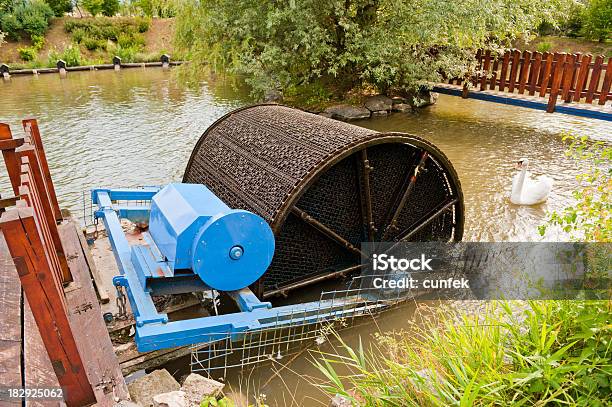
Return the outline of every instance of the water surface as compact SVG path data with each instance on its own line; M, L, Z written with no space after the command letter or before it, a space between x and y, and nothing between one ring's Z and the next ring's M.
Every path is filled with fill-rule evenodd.
M61 205L78 213L82 205L82 193L94 187L157 185L180 180L190 153L197 139L213 121L232 109L251 102L244 91L222 77L207 81L194 88L183 87L171 72L158 69L132 69L120 71L71 72L65 80L56 75L42 75L38 77L14 77L8 82L0 83L0 121L8 122L18 129L20 118L37 117ZM568 131L610 141L612 133L609 123L558 114L553 115L533 110L441 95L437 104L414 114L399 114L355 123L378 131L401 131L424 137L438 146L449 158L457 170L464 192L466 212L465 239L481 241L519 241L538 240L537 226L545 222L548 212L561 209L574 201L570 192L576 188L575 176L587 168L563 156L562 132ZM228 379L233 389L251 395L265 392L270 405L327 405L326 399L322 393L308 384L304 376L317 374L304 353L273 380L267 381L288 357L242 376L235 374ZM509 203L508 198L515 162L522 157L530 158L534 175L545 174L554 179L555 185L547 203L534 207L518 207ZM372 332L405 328L414 308L409 304L363 326L346 331L342 337L354 344L360 335L368 343ZM0 193L10 195L6 173L0 174ZM547 239L566 239L567 236L552 234Z

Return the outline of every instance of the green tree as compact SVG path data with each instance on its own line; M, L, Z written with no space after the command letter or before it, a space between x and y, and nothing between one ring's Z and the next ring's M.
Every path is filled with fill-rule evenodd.
M87 11L94 17L102 12L104 4L104 0L82 0L82 4L86 11Z
M112 16L116 15L119 9L119 0L103 0L102 9L101 11L103 15L108 16Z
M51 8L56 16L59 17L63 16L66 12L71 12L73 8L72 1L70 0L44 0Z
M430 81L440 81L443 74L454 76L468 74L476 68L474 55L477 48L500 49L521 34L528 34L543 21L553 21L565 6L566 0L542 2L537 0L417 0L409 1L387 0L294 0L283 2L264 0L185 0L177 16L177 43L196 63L191 65L192 69L206 63L215 68L246 75L250 84L259 92L271 87L286 89L319 80L329 80L340 92L362 84L375 85L379 90L416 88Z
M612 0L591 0L586 8L583 17L583 25L582 30L585 37L602 42L612 38Z

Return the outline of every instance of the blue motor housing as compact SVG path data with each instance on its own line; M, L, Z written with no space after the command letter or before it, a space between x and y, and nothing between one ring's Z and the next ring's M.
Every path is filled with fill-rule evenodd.
M249 286L263 275L272 261L275 245L274 236L269 226L263 218L248 211L231 209L203 185L193 184L174 183L166 186L152 197L149 225L149 232L155 244L173 271L188 269L198 275L207 286L221 291L233 291Z

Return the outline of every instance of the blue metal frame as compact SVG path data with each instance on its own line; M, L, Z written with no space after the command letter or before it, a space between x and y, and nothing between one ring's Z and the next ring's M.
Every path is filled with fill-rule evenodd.
M175 275L169 271L156 276L147 275L145 268L163 266L163 259L159 258L157 264L151 265L152 258L142 253L147 249L154 260L159 253L152 239L145 233L145 245L130 245L121 227L120 218L140 220L150 209L142 206L115 206L112 201L149 201L161 188L145 188L143 189L97 189L92 191L92 202L99 207L94 213L95 219L103 219L120 273L112 279L116 287L124 287L136 322L136 332L135 339L138 350L142 352L206 342L226 338L230 336L232 340L239 340L245 332L256 329L288 326L298 320L302 323L315 323L349 314L355 310L346 307L346 300L317 301L274 308L270 303L260 301L249 288L226 292L237 304L241 311L236 313L169 322L166 314L158 313L150 295L158 288L168 290L157 293L170 293L209 290L196 275Z

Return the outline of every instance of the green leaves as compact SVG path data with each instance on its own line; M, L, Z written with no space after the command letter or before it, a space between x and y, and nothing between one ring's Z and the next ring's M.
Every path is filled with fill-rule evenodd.
M502 44L509 44L515 37L536 27L540 21L551 19L560 7L558 2L541 2L534 0L464 0L457 2L442 0L399 1L395 0L309 0L281 2L246 0L186 0L181 6L177 16L177 41L193 58L197 65L244 75L257 94L271 88L286 89L320 81L335 84L334 89L342 93L359 86L374 86L380 89L414 89L428 82L442 80L443 76L462 76L472 74L476 69L475 50L479 48L498 48Z
M373 346L366 351L361 344L354 350L341 341L335 354L320 353L314 361L322 376L318 385L330 394L342 394L364 406L382 406L391 405L414 406L428 405L439 406L524 405L610 405L612 401L612 350L610 342L612 330L612 303L608 301L534 301L528 302L491 302L490 307L476 315L466 314L445 308L435 316L428 316L421 324L411 326L410 332L400 332L377 336ZM348 372L342 376L337 372Z

